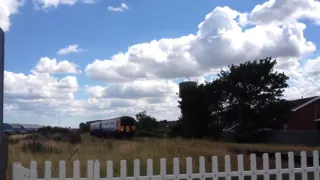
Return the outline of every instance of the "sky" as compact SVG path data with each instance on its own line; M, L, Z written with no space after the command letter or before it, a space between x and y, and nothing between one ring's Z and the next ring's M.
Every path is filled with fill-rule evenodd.
M226 0L222 1L210 0L193 1L189 0L116 0L0 0L0 26L5 32L4 112L4 122L13 123L28 123L54 126L59 124L59 118L61 126L76 127L82 122L98 119L106 119L126 115L133 116L139 112L144 111L160 120L177 120L180 115L177 101L178 83L187 79L195 80L199 83L212 80L220 69L232 64L270 57L277 59L276 70L290 76L289 85L284 94L284 98L291 99L320 95L320 51L316 48L320 41L320 2L313 0L248 0L244 1Z

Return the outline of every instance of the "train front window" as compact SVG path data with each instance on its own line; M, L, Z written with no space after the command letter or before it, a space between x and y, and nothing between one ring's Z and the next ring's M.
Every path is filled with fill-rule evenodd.
M120 126L134 126L134 119L131 120L131 119L124 118L122 119L121 120Z

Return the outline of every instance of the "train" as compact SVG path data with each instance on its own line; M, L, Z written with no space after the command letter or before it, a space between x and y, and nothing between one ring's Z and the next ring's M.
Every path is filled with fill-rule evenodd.
M135 132L136 128L136 123L135 119L129 116L121 116L123 117L118 117L109 119L101 120L90 124L90 135L92 136L108 138L130 138L134 137Z

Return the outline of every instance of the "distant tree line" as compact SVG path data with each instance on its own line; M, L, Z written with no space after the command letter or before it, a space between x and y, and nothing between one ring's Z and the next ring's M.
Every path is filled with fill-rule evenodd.
M57 141L67 141L72 144L81 143L82 139L81 138L81 134L79 130L72 130L71 128L57 127L46 126L41 128L40 127L37 131L37 134L34 134L34 136L29 136L34 140L38 140L40 136L38 135L42 135L41 136L49 139L53 139Z
M283 73L276 72L274 68L277 62L270 57L263 59L245 62L238 65L229 65L227 69L221 71L217 74L217 78L209 82L184 88L178 95L180 99L178 102L182 114L172 127L166 120L158 121L153 117L148 115L146 111L140 112L135 115L137 131L135 136L162 137L202 138L208 138L219 139L224 128L234 127L234 133L235 141L251 141L258 136L254 133L267 129L272 130L281 129L288 120L290 111L292 105L287 101L282 98L284 90L288 87L287 81L289 78ZM85 123L80 123L80 132L88 132L90 129Z

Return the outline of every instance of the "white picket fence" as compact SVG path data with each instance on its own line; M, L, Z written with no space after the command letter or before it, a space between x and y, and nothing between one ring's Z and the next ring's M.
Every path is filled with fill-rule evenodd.
M166 169L166 159L162 158L160 161L160 175L153 175L153 159L147 159L147 176L140 176L140 160L134 160L134 175L131 177L127 177L127 173L126 160L121 160L120 165L120 177L113 177L113 161L107 161L107 170L105 178L100 178L100 162L96 160L96 161L89 160L87 163L87 178L80 178L80 163L78 160L73 162L73 178L66 178L66 161L59 161L59 178L52 178L51 171L51 161L45 161L45 174L44 179L37 178L37 162L33 161L30 164L30 169L24 167L19 163L13 163L13 180L171 180L184 179L190 180L194 178L205 180L205 178L211 178L214 180L218 180L219 177L223 177L227 180L231 180L231 177L238 177L239 180L244 180L244 176L250 176L252 180L257 180L257 175L263 175L264 180L269 180L272 174L276 175L276 180L282 180L282 174L289 174L289 180L295 180L295 173L301 173L302 180L308 180L308 172L313 172L314 180L319 180L320 169L319 164L319 155L318 151L313 151L313 166L309 167L307 165L306 151L301 152L301 167L297 168L294 167L294 154L291 152L288 153L288 168L282 168L281 156L280 152L275 154L276 169L269 169L269 159L268 154L263 154L263 170L257 169L256 154L250 154L250 171L244 171L243 155L237 155L238 171L231 171L231 163L229 155L225 156L224 166L225 166L224 171L218 171L218 156L212 156L212 172L205 172L205 157L199 157L199 173L194 173L192 167L192 158L186 158L186 174L179 174L179 158L173 158L173 174L167 176Z

